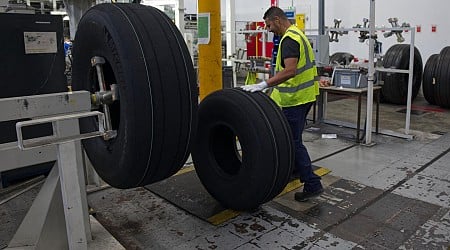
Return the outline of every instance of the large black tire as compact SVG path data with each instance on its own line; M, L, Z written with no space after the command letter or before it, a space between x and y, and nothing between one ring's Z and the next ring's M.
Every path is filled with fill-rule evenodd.
M199 107L199 117L197 137L193 151L193 159L198 176L209 193L225 207L240 211L251 210L272 199L281 192L288 182L294 165L294 155L292 138L289 125L280 108L263 93L249 93L239 89L226 89L209 94L201 103ZM236 138L239 142L242 150L242 159L236 149Z
M407 103L408 85L408 74L398 73L386 73L381 73L381 77L384 81L381 91L383 101L389 103L403 105ZM410 45L404 44L396 44L389 48L384 57L383 64L385 68L401 69L405 70L409 70L409 63ZM412 100L414 100L417 95L421 85L423 69L422 59L420 53L417 48L414 48L413 82L412 85Z
M435 72L436 66L439 60L439 54L432 54L426 62L423 74L423 79L422 88L424 97L427 101L430 104L435 105L436 103L435 96L436 92L435 88L436 82L436 77Z
M351 54L346 52L337 52L330 56L330 64L347 65L349 65L354 58L355 57Z
M436 104L444 108L450 108L450 46L449 46L442 49L440 53L439 60L437 63L435 72L436 76L435 97Z
M73 84L74 90L87 90L94 92L99 90L96 76L89 60L94 56L100 56L105 58L104 72L107 89L114 83L119 85L120 101L110 105L113 129L117 131L117 137L109 141L99 138L85 140L83 144L90 160L100 177L112 186L119 188L132 188L149 184L171 176L182 167L190 152L190 143L196 128L196 118L198 102L195 74L188 50L180 33L171 20L163 13L155 8L136 4L100 4L88 10L79 23L74 43ZM94 118L80 122L81 130L90 131L96 128L98 123Z

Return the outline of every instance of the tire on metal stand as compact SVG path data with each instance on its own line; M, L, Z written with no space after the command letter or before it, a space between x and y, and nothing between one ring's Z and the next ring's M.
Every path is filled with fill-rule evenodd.
M382 98L381 98L384 102L403 105L407 103L408 89L408 74L400 73L391 73L381 72L381 79L383 79L384 83L381 90ZM409 69L409 65L410 45L404 44L396 44L389 48L384 57L383 63L383 67L388 68L407 70ZM423 69L422 60L420 53L417 48L414 48L413 76L411 100L414 100L417 95L421 85Z
M196 128L196 116L198 101L195 73L188 50L179 31L170 19L163 13L155 8L136 4L99 4L86 11L79 24L74 43L73 54L73 90L87 90L93 93L99 90L95 69L91 65L91 58L95 56L103 57L106 62L103 67L107 91L113 83L118 85L120 99L109 106L111 114L112 128L117 131L117 137L110 140L99 138L85 140L83 144L89 158L100 177L113 187L122 188L132 188L149 184L166 178L177 172L184 164L190 152L191 141ZM88 119L80 121L80 130L91 131L98 127L97 119Z

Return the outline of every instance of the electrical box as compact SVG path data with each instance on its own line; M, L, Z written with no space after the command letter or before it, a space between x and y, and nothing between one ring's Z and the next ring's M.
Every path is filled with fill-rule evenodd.
M14 97L62 92L67 91L67 81L64 74L65 66L63 42L63 16L51 15L38 15L7 13L0 13L0 58L0 98ZM11 170L0 173L0 188L7 186L16 180L46 173L52 168L54 162L50 162L23 168ZM17 140L15 125L16 121L0 122L0 143L12 142ZM23 137L30 138L53 134L51 124L42 124L24 129Z
M361 71L360 69L342 68L335 68L333 72L332 79L332 84L337 87L350 88L363 88L367 87L368 78L366 73Z
M315 57L316 65L319 66L328 65L329 63L329 36L327 35L307 35L307 37L312 47Z
M2 90L0 93L0 98L12 97L60 92L67 90L66 78L64 74L65 64L63 42L63 23L62 16L52 15L36 15L22 14L0 13L0 31L2 35L0 37L0 87Z
M63 43L63 20L62 16L52 15L34 15L22 14L0 13L0 31L2 35L0 37L0 98L16 97L21 96L44 94L67 91L67 82L64 74L65 66ZM15 141L16 139L15 121L10 121L6 122L0 122L0 143ZM42 130L33 128L31 134L37 133ZM48 129L43 129L45 131L52 131L50 125Z
M304 14L296 14L295 18L296 22L295 23L298 28L302 31L305 32L305 25L306 17L305 19L306 15Z

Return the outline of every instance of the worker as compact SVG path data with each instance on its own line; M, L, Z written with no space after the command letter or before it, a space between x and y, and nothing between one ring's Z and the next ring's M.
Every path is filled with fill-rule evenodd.
M241 86L246 91L253 92L260 91L273 86L271 97L281 108L289 123L292 132L295 149L295 165L292 177L300 179L304 184L303 192L295 192L295 200L302 202L320 195L323 191L320 177L313 172L310 158L307 149L303 144L302 137L307 115L311 108L319 92L319 86L317 80L317 70L315 66L313 50L305 35L296 26L291 24L287 17L282 9L273 6L266 11L263 18L265 22L267 30L282 37L279 46L276 60L275 71L275 75L267 80L257 84Z
M69 53L72 46L72 43L69 37L64 37L64 55L67 56L68 56Z

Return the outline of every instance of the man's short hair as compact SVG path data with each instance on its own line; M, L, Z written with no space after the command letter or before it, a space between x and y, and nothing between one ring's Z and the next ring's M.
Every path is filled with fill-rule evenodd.
M277 16L281 19L287 19L287 17L284 11L278 7L274 6L272 6L266 11L263 17L264 21L266 19L272 20Z

